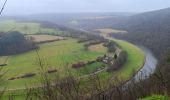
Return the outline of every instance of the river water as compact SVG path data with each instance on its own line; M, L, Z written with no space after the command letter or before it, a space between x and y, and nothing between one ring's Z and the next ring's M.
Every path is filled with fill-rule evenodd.
M157 60L151 51L145 47L141 46L137 46L144 52L146 58L145 63L143 67L133 78L134 79L137 81L137 80L141 79L145 79L152 74L153 74L154 70L155 71L157 64L158 61Z

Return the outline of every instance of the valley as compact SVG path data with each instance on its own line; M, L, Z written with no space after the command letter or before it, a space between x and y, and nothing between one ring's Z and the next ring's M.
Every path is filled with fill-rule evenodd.
M170 0L110 0L2 0L0 3L0 100L170 100L170 42Z
M140 70L143 66L145 60L145 56L143 52L139 48L132 44L125 41L105 37L107 40L112 41L117 44L115 46L121 50L119 52L124 51L127 53L127 58L126 62L122 62L121 67L110 72L108 70L111 65L104 60L100 61L95 60L105 55L108 60L107 55L111 57L117 54L119 59L119 53L118 53L117 48L115 52L112 50L109 54L107 46L103 46L108 42L103 42L96 40L89 40L85 38L84 40L80 38L65 37L61 36L57 33L51 34L51 30L55 30L56 29L51 29L46 32L48 34L43 34L35 32L30 31L28 34L30 28L27 30L21 30L20 28L16 28L15 31L19 31L24 33L25 37L30 38L38 44L38 48L24 53L13 55L5 56L1 56L0 63L5 65L2 72L5 72L4 78L7 82L7 84L3 84L1 88L6 87L8 91L6 95L11 92L15 92L16 97L23 95L22 91L25 91L26 88L33 88L40 87L42 83L42 75L46 73L50 80L54 82L57 80L61 80L71 75L76 78L80 78L84 85L89 83L85 83L91 75L93 76L98 75L101 81L103 86L107 86L108 82L106 80L117 78L120 78L124 82L132 78L134 74ZM11 26L7 26L3 26L8 28L6 29L11 29ZM16 23L19 27L20 22ZM6 32L3 28L2 32ZM28 24L26 21L25 23L27 26Z

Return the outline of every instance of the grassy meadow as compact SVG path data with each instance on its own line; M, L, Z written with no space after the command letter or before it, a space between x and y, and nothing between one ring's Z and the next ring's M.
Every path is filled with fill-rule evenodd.
M2 73L3 71L5 74L3 78L6 84L2 84L1 88L7 87L7 90L11 91L15 91L19 92L15 94L20 95L25 93L21 92L27 87L40 86L42 81L41 76L43 71L45 71L45 73L50 69L55 69L58 71L57 72L49 74L48 75L52 80L56 78L60 79L65 77L70 74L78 78L92 73L97 70L95 69L101 68L105 65L102 63L96 62L79 69L74 69L72 68L72 64L74 64L78 62L86 62L95 60L97 57L102 56L107 53L107 48L102 45L104 44L91 45L93 46L88 47L88 51L84 46L85 43L78 43L78 39L67 38L66 40L63 40L52 42L41 44L38 46L41 47L37 50L38 52L34 50L24 53L16 55L0 57L0 64L2 64L6 61L7 66L3 67ZM120 40L105 37L111 41L115 41L121 48L122 49L127 52L128 56L127 62L124 64L120 70L112 72L103 71L99 73L98 74L101 79L102 83L108 85L108 81L105 80L110 79L111 79L115 77L119 77L120 78L124 80L122 81L129 80L134 74L134 70L135 72L142 68L145 60L145 56L144 54L139 48L132 44L128 42ZM56 29L44 28L42 28L40 24L36 23L30 23L18 22L10 20L11 21L8 21L0 22L0 31L3 32L7 32L11 30L14 31L18 31L24 34L29 35L35 34L38 33L47 33L62 34L63 32ZM44 35L40 36L36 36L37 40L38 41L49 40L59 38L52 36L48 35ZM35 73L36 75L32 77L28 78L24 78L13 80L7 80L10 78L20 76L28 73ZM104 37L107 33L114 32L125 32L123 31L107 29L97 30L104 34ZM41 58L43 68L38 65L39 58ZM19 98L22 96L17 96L15 97ZM85 80L86 82L86 78L84 78Z
M17 22L13 20L6 20L8 21L4 21L0 22L0 32L5 32L14 31L18 31L24 34L29 34L44 33L50 33L57 34L61 34L64 32L56 29L46 28L40 27L42 26L38 23L28 22Z
M65 70L71 70L72 74L74 74L74 76L80 76L85 74L86 73L72 68L71 65L80 61L85 62L89 61L94 60L99 56L105 55L103 51L93 51L85 50L84 45L83 43L77 43L77 40L75 39L69 39L67 40L63 40L49 43L41 44L38 53L43 62L44 68L45 70L52 69L57 69L57 72L54 74L60 77L64 77L67 75L67 71ZM37 64L38 60L38 56L36 52L37 51L31 51L26 53L12 56L6 57L1 57L0 62L3 63L8 57L7 63L7 67L6 65L3 69L4 72L8 72L5 74L5 78L7 79L13 77L14 77L25 74L26 73L36 73L37 75L33 77L30 78L11 80L7 82L9 83L4 85L8 87L9 88L15 89L20 88L24 88L26 84L27 85L34 85L31 83L40 83L40 73L41 69L39 65ZM97 63L86 67L86 69L87 69L92 72L93 71L98 67L99 67L103 64L99 63ZM50 76L54 76L53 74ZM89 73L90 72L85 72L87 73Z
M104 43L103 45L103 43L100 44L89 46L88 50L89 49L90 51L103 52L103 53L107 52L107 48L103 48Z

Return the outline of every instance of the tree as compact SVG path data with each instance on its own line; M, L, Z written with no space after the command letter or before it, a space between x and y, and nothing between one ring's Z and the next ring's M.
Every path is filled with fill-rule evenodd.
M13 32L7 33L3 35L0 39L0 55L8 55L20 53L25 52L29 50L31 50L37 48L37 47L31 40L27 40L24 36L24 35L19 32L15 31Z

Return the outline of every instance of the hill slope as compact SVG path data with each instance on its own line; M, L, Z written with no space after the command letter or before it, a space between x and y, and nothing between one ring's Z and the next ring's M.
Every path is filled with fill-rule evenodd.
M129 18L129 20L122 25L122 28L128 31L129 33L129 34L121 36L117 36L120 38L123 38L127 40L142 44L153 50L154 53L158 56L159 56L161 52L166 50L166 49L170 47L170 42L169 44L170 36L170 8L166 8L168 9L163 9L155 11L148 12L136 15L133 16Z

